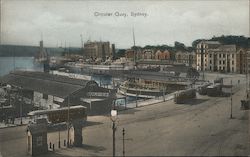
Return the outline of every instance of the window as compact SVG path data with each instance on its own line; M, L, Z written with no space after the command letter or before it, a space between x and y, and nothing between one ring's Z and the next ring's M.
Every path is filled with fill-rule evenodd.
M223 54L223 58L225 58L225 54Z
M234 58L234 54L232 54L232 58Z
M221 58L221 54L219 54L219 58Z
M48 99L48 95L47 94L43 94L43 99Z
M232 67L232 72L234 72L234 67Z
M212 67L210 65L210 70L212 70Z
M232 61L232 65L234 65L234 61Z
M212 61L210 59L210 64L212 64Z
M219 64L221 64L221 61L219 61Z
M210 58L212 58L212 54L210 54Z
M42 140L43 140L42 136L38 136L37 139L37 146L42 146Z
M223 59L223 64L225 64L225 61Z

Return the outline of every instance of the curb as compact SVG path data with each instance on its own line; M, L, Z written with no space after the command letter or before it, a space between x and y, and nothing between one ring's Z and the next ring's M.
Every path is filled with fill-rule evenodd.
M28 124L18 124L20 125L16 125L10 126L0 127L0 129L4 129L9 128L22 126L26 126Z

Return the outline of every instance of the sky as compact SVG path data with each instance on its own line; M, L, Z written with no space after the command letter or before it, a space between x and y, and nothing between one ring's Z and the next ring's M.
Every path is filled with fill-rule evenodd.
M128 48L133 46L133 27L135 36L135 43L137 46L154 45L174 45L175 40L181 42L190 47L192 42L197 39L208 39L214 36L229 35L240 35L249 36L249 0L217 0L209 0L205 1L201 0L190 0L186 1L182 0L173 1L169 0L134 0L130 1L122 0L96 0L92 1L88 0L16 0L1 0L1 44L31 45L38 46L39 40L43 39L45 47L51 47L62 46L81 47L81 34L83 42L90 41L108 41L115 44L117 48ZM139 16L132 16L131 12L135 13Z

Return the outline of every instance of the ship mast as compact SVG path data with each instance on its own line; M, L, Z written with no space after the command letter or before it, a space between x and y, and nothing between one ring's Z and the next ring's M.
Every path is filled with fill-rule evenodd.
M135 45L135 40L134 27L133 28L133 39L134 47L133 45L134 49L134 66L136 63L136 53L137 53Z

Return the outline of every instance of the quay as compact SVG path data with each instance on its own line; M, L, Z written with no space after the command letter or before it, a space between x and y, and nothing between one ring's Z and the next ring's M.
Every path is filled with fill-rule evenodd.
M244 156L249 154L249 127L249 118L250 114L248 110L240 110L240 100L244 95L245 77L240 75L228 75L224 74L224 83L229 84L232 79L235 86L233 97L233 119L230 119L230 110L228 97L211 97L199 95L193 101L182 104L175 104L172 99L164 102L161 99L160 102L153 101L154 105L144 105L139 103L139 107L121 111L118 112L119 120L117 130L117 155L122 155L122 128L126 129L126 137L131 140L126 141L126 153L128 156L141 155L178 155L182 156L187 155L202 155L206 156L215 155L221 155ZM58 136L58 132L52 132L48 134L48 141L55 143L55 151L43 156L49 157L52 156L65 156L69 155L80 156L84 154L84 156L93 156L105 155L110 156L112 149L112 145L110 141L112 135L111 133L109 116L101 115L96 116L88 116L87 124L83 129L83 146L80 148L68 148L64 147L59 150L57 146ZM3 156L27 156L25 150L25 131L25 125L17 128L0 129L1 137L1 152ZM61 138L65 139L67 135L66 131L61 130ZM209 78L215 78L216 74L209 73L205 75ZM10 146L17 148L13 151ZM240 84L236 83L240 80ZM94 140L98 138L100 140Z

